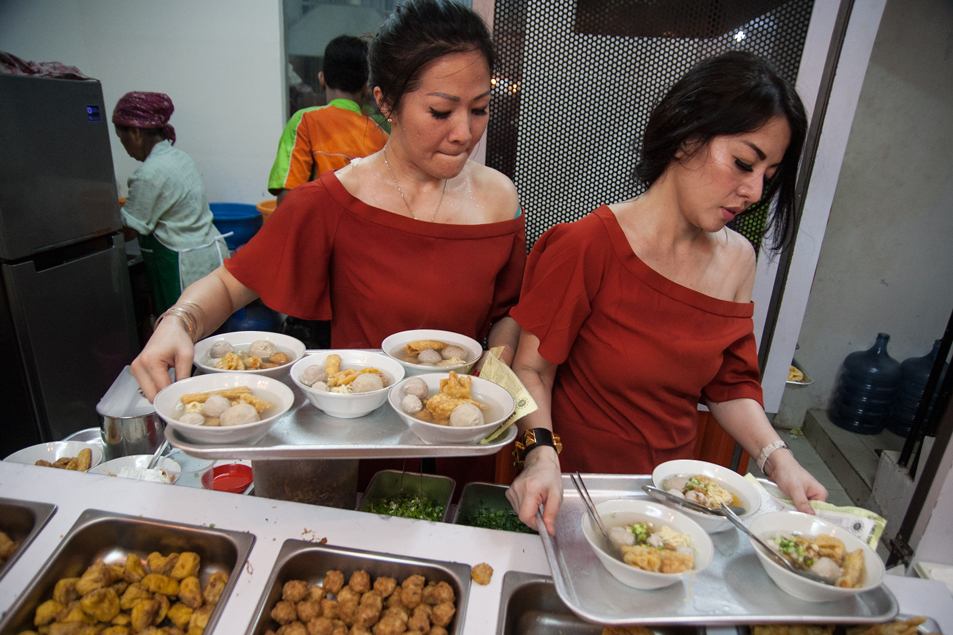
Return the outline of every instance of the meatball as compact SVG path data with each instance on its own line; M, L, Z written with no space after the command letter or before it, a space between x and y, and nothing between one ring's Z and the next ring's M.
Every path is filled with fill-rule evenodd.
M351 384L351 389L353 393L364 393L384 389L383 381L380 375L376 373L363 373L356 378Z
M309 599L315 601L319 602L325 598L326 592L322 587L317 585L312 585L309 590Z
M304 369L299 378L300 382L306 385L311 386L318 382L326 382L328 377L324 367L321 365L312 365Z
M441 581L436 585L433 593L434 603L435 604L446 602L455 602L455 594L452 586L445 581Z
M416 395L405 395L405 396L400 403L401 410L408 414L413 414L421 410L424 407L421 401Z
M439 352L431 349L425 349L418 354L417 358L419 363L424 364L435 364L443 360Z
M203 405L202 411L205 416L214 417L220 417L230 406L229 400L221 395L214 394L209 396Z
M431 622L435 625L445 627L450 624L455 613L455 607L453 603L445 602L434 606L431 616Z
M309 622L322 615L322 611L320 601L308 599L296 603L296 608L298 619L307 624Z
M325 599L321 601L322 612L322 616L332 619L339 619L339 603L335 600Z
M209 355L211 358L218 359L223 357L227 354L233 352L233 346L228 342L224 340L219 340L213 343L209 351Z
M377 578L374 582L373 586L374 592L378 594L381 598L386 598L391 595L397 586L395 578L386 577L382 576Z
M290 602L297 603L302 601L309 596L309 585L303 580L290 580L283 585L282 592L282 599Z
M409 609L413 609L422 602L422 594L423 588L419 586L405 586L401 592L401 601L404 606Z
M466 361L469 356L468 350L456 345L449 345L439 352L443 360L448 360L456 358Z
M485 563L481 563L472 568L471 573L471 577L476 583L484 586L489 584L493 571L492 567ZM451 588L451 598L443 600L438 600L438 602L453 601Z
M205 421L205 417L201 414L197 412L187 412L179 418L180 422L185 424L192 425L200 426L204 425Z
M251 356L256 356L264 359L269 358L277 352L277 348L273 343L266 340L258 340L249 345L248 354Z
M329 570L325 575L322 585L325 593L336 594L344 587L344 576L341 571L333 570Z
M307 627L301 621L295 621L279 628L276 635L308 635Z
M330 618L322 617L318 617L306 623L309 635L331 635L334 625L334 624Z
M220 418L220 426L236 426L259 421L260 418L255 408L250 404L243 402L231 407L222 414Z
M473 427L483 425L484 421L481 410L473 404L466 403L458 406L452 411L449 420L449 425L453 427Z
M366 571L358 570L351 575L348 585L355 593L363 594L370 590L371 586L370 580L370 576Z
M413 395L422 401L428 397L429 393L428 387L425 381L418 377L413 377L404 382L404 391L405 395Z
M271 617L280 624L289 624L297 619L297 613L295 604L288 600L280 600L271 611Z
M372 631L373 635L398 635L406 631L406 624L397 617L391 616L383 618L373 626Z

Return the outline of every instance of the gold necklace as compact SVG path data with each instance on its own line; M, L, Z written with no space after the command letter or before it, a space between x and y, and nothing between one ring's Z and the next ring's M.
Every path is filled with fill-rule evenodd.
M404 204L411 216L415 220L420 220L415 215L406 200L405 196L404 196L397 180L389 165L386 154L386 145L383 149L383 156L385 164ZM430 222L434 222L442 203L447 187L449 179L444 179L444 185L438 205L430 221Z

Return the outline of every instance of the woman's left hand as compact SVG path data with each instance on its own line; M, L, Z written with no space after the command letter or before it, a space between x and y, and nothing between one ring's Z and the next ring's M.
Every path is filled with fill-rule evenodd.
M770 477L784 493L790 497L799 511L810 514L815 514L810 502L811 500L825 501L828 496L827 489L799 464L790 451L779 450L772 453L766 467Z

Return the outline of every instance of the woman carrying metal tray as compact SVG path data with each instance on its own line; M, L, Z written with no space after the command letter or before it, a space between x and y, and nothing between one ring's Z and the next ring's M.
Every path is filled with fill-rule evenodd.
M552 534L562 494L561 472L648 473L665 460L693 458L698 403L706 403L718 423L735 438L802 511L811 512L809 500L826 500L826 489L796 462L764 414L752 318L756 255L750 242L725 225L760 201L775 201L765 231L771 231L775 251L790 243L794 229L796 171L808 124L803 106L793 87L761 59L747 53L731 52L701 62L676 83L652 113L644 135L636 175L649 189L634 199L603 206L576 223L556 225L540 238L529 257L520 302L511 314L523 329L513 367L540 407L519 422L525 467L507 494L523 521L534 527L538 504L545 504L544 523Z

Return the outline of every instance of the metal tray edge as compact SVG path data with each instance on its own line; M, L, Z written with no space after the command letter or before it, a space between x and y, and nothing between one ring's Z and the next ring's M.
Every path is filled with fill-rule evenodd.
M56 505L42 502L4 498L0 498L0 503L21 507L26 507L32 510L37 518L33 527L10 558L0 566L0 580L4 577L20 557L29 547L33 540L46 525L58 509Z

